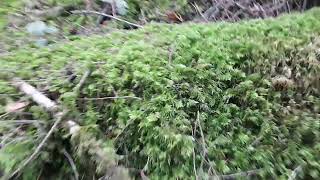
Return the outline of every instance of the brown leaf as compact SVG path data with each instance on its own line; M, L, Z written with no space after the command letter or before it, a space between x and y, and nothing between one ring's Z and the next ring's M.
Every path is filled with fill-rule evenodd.
M26 107L29 103L27 102L12 102L14 103L10 103L6 105L5 111L11 113L11 112L15 112L21 110Z
M167 18L170 22L182 22L183 20L180 14L177 13L173 11L168 11L165 13Z

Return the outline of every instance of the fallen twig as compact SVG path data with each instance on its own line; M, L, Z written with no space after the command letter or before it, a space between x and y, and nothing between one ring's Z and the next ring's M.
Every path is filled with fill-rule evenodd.
M5 117L11 113L12 112L7 112L5 113L0 115L0 119L4 117Z
M195 1L192 5L199 14L204 20L206 22L210 22L208 20L201 11L199 7L196 3Z
M35 158L36 158L42 148L46 142L52 134L58 125L63 119L63 118L67 112L68 111L62 111L64 112L60 112L56 114L55 113L56 120L52 126L49 131L46 135L41 142L34 151L29 157L28 159L23 162L23 163L19 165L17 169L11 174L9 179L13 178L16 175L27 165Z
M116 20L119 21L126 23L130 25L138 28L142 28L143 26L133 23L130 22L119 18L114 16L99 12L95 11L81 10L77 10L75 11L71 11L71 13L76 14L94 14L103 16L111 18Z
M20 130L21 126L18 127L8 134L5 134L3 137L2 141L0 143L0 150L2 148L8 139Z
M56 128L60 122L61 122L68 111L69 110L65 109L63 110L65 111L57 112L58 107L55 102L54 102L40 92L35 88L29 84L18 78L13 78L12 80L12 84L22 92L27 95L29 96L37 103L41 106L45 107L47 111L54 112L54 115L53 115L56 120L46 135L34 151L25 161L21 163L18 167L9 177L9 178L13 178L15 176L27 165L33 160L37 157L42 148L53 133ZM76 87L81 88L81 84L76 86Z
M132 96L116 96L112 97L107 97L93 98L87 98L85 97L80 99L87 100L99 100L114 99L131 99L129 98L134 99L136 99L141 100L141 99L140 97Z
M0 121L0 124L4 123L5 124L11 123L20 124L30 124L41 123L45 123L38 120L8 120L6 121Z
M44 107L48 110L50 111L54 111L58 108L57 107L56 103L51 100L44 95L33 87L24 81L18 78L13 78L12 80L12 84L21 91L32 98L35 102Z
M207 152L206 145L204 135L200 121L200 115L198 110L197 115L197 120L196 118L199 127L202 141L203 156L205 159ZM203 162L202 160L201 164L201 168L202 168Z
M168 62L170 66L172 63L173 56L175 52L175 45L173 44L169 47L168 51L169 49Z
M219 179L216 172L218 172L209 164L210 160L209 158L208 161L207 161L206 157L207 159L207 151L208 153L207 146L205 140L204 134L202 128L200 120L200 113L198 110L197 115L197 120L196 118L199 127L202 141L202 145L203 155L202 153L203 158L201 162L200 168L201 167L202 169L203 165L204 160L205 161L209 162L208 163L212 169L212 170L214 174L212 177L216 179Z
M263 170L261 169L254 169L256 170L252 170L236 173L227 175L223 175L219 176L219 179L226 180L234 180L240 177L249 177L257 175ZM212 179L216 178L217 177L212 177Z
M75 180L79 180L79 174L77 170L76 166L70 154L64 149L62 151L64 155L67 159L70 164L71 167L74 173L75 179Z
M198 180L197 170L196 165L196 159L195 150L195 146L193 149L193 169L195 176L196 180ZM193 129L192 127L192 136L195 140L197 138L195 137L197 124L195 122L194 127Z
M91 71L89 70L87 70L82 77L79 82L74 89L74 93L75 92L78 94L81 90L84 84L87 79L91 74Z

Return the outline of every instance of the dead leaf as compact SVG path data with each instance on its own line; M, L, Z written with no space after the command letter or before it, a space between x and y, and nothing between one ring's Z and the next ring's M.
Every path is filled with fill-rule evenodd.
M173 11L168 11L165 13L167 18L170 22L175 22L175 23L179 22L183 22L183 20L180 14L177 13Z
M12 102L14 103L10 103L6 106L5 110L7 113L16 112L21 110L27 106L28 105L30 104L27 102Z

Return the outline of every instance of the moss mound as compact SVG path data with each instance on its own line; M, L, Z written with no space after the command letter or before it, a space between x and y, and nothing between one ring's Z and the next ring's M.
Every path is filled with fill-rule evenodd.
M12 101L26 101L26 97L10 85L9 78L14 77L22 78L52 99L71 110L68 115L82 126L80 136L69 138L61 127L46 145L38 158L22 171L22 177L27 180L36 177L52 177L56 179L73 176L73 171L62 150L69 152L73 158L80 174L83 178L102 177L105 173L100 163L112 161L129 169L132 177L138 178L140 171L151 179L194 179L196 175L202 179L211 177L228 178L237 178L244 174L266 179L286 179L297 166L301 168L300 175L307 179L316 179L320 177L320 86L320 51L320 41L318 37L320 32L320 9L315 9L305 13L283 16L276 19L245 21L234 24L227 23L170 25L154 24L136 31L113 33L107 36L98 36L76 40L70 43L36 50L28 49L22 50L11 56L1 57L0 88L1 100L1 127L2 137L9 136L0 150L0 166L6 174L12 172L22 160L28 157L44 135L52 123L52 115L32 101L22 112L5 113L5 106ZM91 69L92 73L86 81L80 94L71 93L87 69ZM41 127L29 124L19 125L10 122L21 119L30 119L40 121ZM108 157L99 155L98 149L114 155Z

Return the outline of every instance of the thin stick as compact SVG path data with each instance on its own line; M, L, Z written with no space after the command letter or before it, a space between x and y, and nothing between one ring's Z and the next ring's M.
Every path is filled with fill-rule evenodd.
M236 173L227 175L223 175L219 176L221 179L226 180L232 180L236 179L240 177L249 177L255 175L256 175L260 172L261 172L262 169L254 169L256 170L252 170Z
M91 71L89 70L87 70L84 74L80 80L80 81L76 86L74 89L74 92L79 93L81 90L84 84L87 79L91 74Z
M168 62L170 66L172 63L173 56L175 51L175 46L173 43L169 48L169 51Z
M70 164L71 167L74 173L75 179L75 180L79 180L79 174L77 170L76 166L70 154L64 149L62 150L64 151L62 151L64 155L67 159Z
M196 165L196 159L195 150L195 146L193 149L193 168L196 180L198 180L197 170ZM195 122L194 128L192 130L192 135L195 140L196 127L197 127L196 123Z
M208 20L200 10L199 6L195 3L197 2L194 2L192 5L195 9L206 22L210 22Z
M203 153L204 159L205 159L207 152L205 141L204 134L201 126L200 119L200 114L198 110L197 115L197 122L200 130L202 142ZM201 163L201 169L203 165L203 160Z
M11 113L12 112L7 112L5 113L0 115L0 119L4 117L5 117Z
M77 10L75 11L71 11L71 13L76 14L94 14L103 16L111 18L116 20L119 21L123 22L138 28L142 28L143 26L133 23L130 22L119 18L114 16L99 12L95 11L81 10Z
M34 151L29 157L27 160L26 160L21 164L19 166L15 171L11 174L9 179L13 178L16 175L27 165L34 159L37 157L40 151L46 142L50 137L58 125L63 119L64 115L68 112L66 111L62 112L60 112L55 115L57 120L54 123L49 131L46 135L41 142Z
M17 123L15 124L30 124L39 123L43 123L43 124L45 123L38 120L3 120L5 121L0 121L0 124Z
M197 121L200 131L202 142L203 156L202 154L203 158L201 162L201 169L203 166L203 162L206 161L208 162L208 163L212 169L214 174L214 176L212 176L216 179L219 179L216 172L218 172L210 165L209 161L211 160L207 161L207 158L206 160L207 155L207 151L205 139L201 124L200 119L200 113L201 112L197 111Z
M32 98L35 102L49 110L52 111L56 109L57 109L57 107L56 103L51 100L37 90L32 86L22 80L18 78L13 78L12 80L12 84L21 91Z
M5 143L6 141L17 132L20 130L21 126L18 127L11 132L7 135L2 136L4 137L0 143L0 145L6 144Z
M89 100L99 100L114 99L129 99L129 98L141 100L141 98L134 96L116 96L112 97L107 97L93 98L88 98L84 97L86 98L82 98L80 99Z
M25 94L29 96L37 103L41 106L45 107L48 111L55 112L58 108L55 102L54 102L48 98L40 92L35 88L22 80L18 78L13 78L12 81L15 87L16 87ZM34 151L24 162L20 164L16 170L9 176L9 180L15 176L27 165L33 160L37 157L42 148L51 136L58 125L63 119L66 114L67 114L68 110L65 110L61 112L57 112L53 115L56 120L46 135Z

